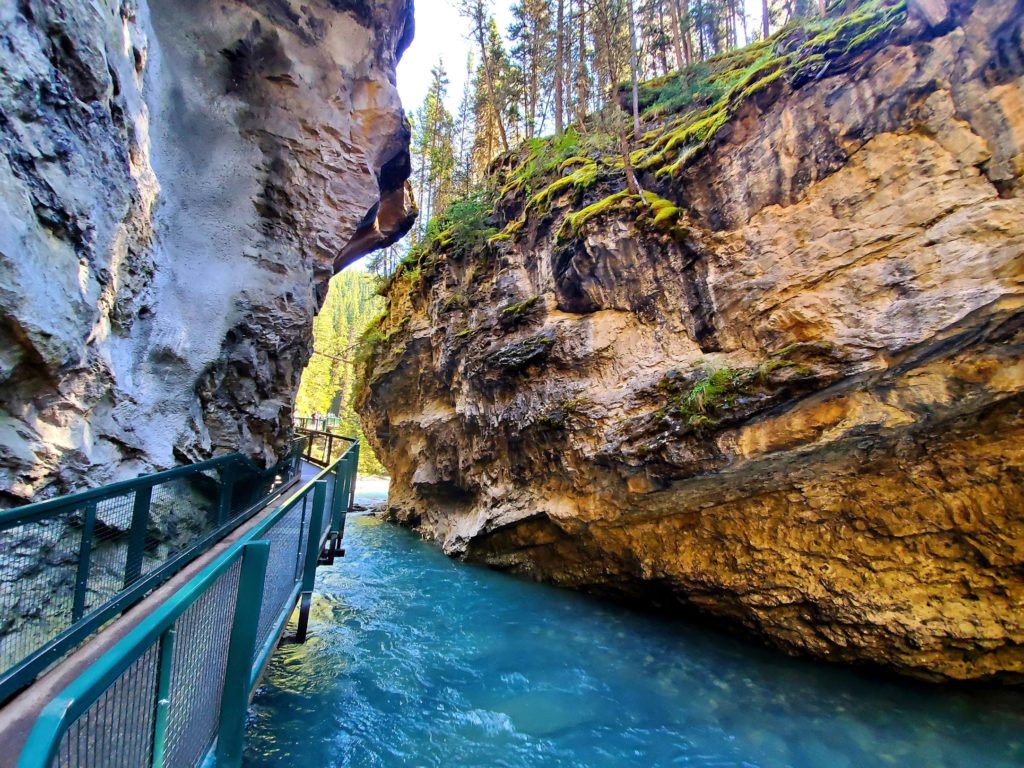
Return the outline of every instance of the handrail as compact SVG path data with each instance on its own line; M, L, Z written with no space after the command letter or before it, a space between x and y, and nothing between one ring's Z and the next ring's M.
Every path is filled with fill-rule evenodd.
M240 454L231 454L0 512L0 571L11 584L0 596L0 614L26 617L23 621L5 622L0 629L0 703L33 681L38 674L110 620L167 579L277 495L298 474L306 437L293 441L286 459L266 470ZM184 521L186 531L173 538L167 533ZM15 552L32 548L36 554L31 560Z
M321 467L327 467L333 460L335 440L345 441L351 444L357 444L358 440L353 437L337 434L328 431L309 429L297 426L296 431L306 438L306 450L302 457L307 461ZM316 448L318 444L323 444L323 453L318 455Z
M287 459L268 469L261 468L246 455L238 453L231 453L198 462L132 478L38 502L31 503L0 511L0 529L39 518L39 514L70 506L77 506L95 500L101 500L120 493L148 486L153 486L204 472L211 469L220 469L232 464L240 464L254 473L264 474L276 471ZM292 441L291 453L300 438Z
M18 764L20 768L50 768L59 754L78 757L80 745L112 764L163 766L167 750L180 744L167 734L193 732L195 718L210 717L217 722L201 724L200 732L214 734L211 742L190 746L190 755L209 761L215 751L218 768L240 766L246 706L298 597L303 598L300 612L307 613L315 569L332 539L335 555L353 493L358 461L358 443L354 443L338 458L230 546L131 631L46 706L29 735ZM196 658L196 646L219 634L203 632L203 610L216 617L226 594L234 600L230 638L222 661L213 651ZM196 680L196 669L183 667L181 660L195 657L208 675L198 683L191 701L181 682ZM280 580L295 585L275 605L274 596L282 594ZM182 643L194 653L175 655L172 649ZM201 703L220 702L204 712ZM190 620L179 621L189 610ZM232 576L239 562L237 580Z
M293 416L293 424L296 429L310 429L314 430L323 429L328 429L341 426L341 417L329 414L321 416Z
M224 455L196 463L120 481L43 501L31 503L0 511L0 528L34 520L55 510L70 506L78 506L90 501L97 500L138 488L155 485L179 478L197 474L210 469L218 469L244 457L240 454L233 454Z

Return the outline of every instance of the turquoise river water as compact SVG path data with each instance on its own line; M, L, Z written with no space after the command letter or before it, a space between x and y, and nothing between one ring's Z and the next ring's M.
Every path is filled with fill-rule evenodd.
M877 678L808 660L795 660L719 632L653 616L450 560L409 532L367 516L353 516L346 529L347 557L319 572L308 644L280 647L252 706L245 765L255 767L526 766L534 767L705 766L822 768L1024 766L1024 699L1007 691L950 689Z

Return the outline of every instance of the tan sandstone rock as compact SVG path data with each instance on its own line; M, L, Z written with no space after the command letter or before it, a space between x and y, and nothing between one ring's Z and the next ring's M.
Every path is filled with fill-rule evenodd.
M565 200L487 262L465 263L440 253L435 274L419 285L395 280L382 345L369 365L361 405L366 431L392 473L391 514L436 540L447 552L552 582L668 609L693 608L788 651L888 668L929 679L1024 679L1024 86L1021 2L996 0L952 5L946 21L911 17L889 42L836 73L770 91L740 108L711 144L675 181L646 178L647 187L683 208L682 236L668 237L640 227L632 209L605 214L567 244L554 236L568 210ZM506 322L501 309L537 297L517 323Z

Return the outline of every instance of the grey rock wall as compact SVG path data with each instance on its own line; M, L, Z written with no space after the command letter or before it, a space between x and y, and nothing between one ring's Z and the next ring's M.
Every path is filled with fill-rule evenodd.
M0 507L236 449L271 464L285 445L294 390L311 349L311 321L334 270L404 233L416 213L407 188L409 136L394 82L395 64L412 35L412 0L360 3L271 0L204 2L197 0L24 0L0 6Z

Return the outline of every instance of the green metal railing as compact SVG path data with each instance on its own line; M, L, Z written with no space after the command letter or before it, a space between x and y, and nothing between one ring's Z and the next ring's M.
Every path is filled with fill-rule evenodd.
M193 768L214 763L221 768L240 766L248 701L297 602L300 606L298 640L304 636L316 566L338 555L346 514L352 502L358 461L357 442L226 550L144 620L46 706L31 733L19 760L19 768L118 766L166 768Z
M295 416L293 419L293 426L297 429L303 430L326 431L333 429L341 428L341 417L333 415L323 415L321 416Z
M301 472L301 456L308 438L296 439L286 459L266 471L238 453L0 512L0 703L33 681L42 671L212 545L286 487Z
M309 462L321 467L325 467L331 464L353 445L357 455L359 450L358 442L353 438L327 431L314 430L298 427L297 432L306 438L305 447L303 458Z

